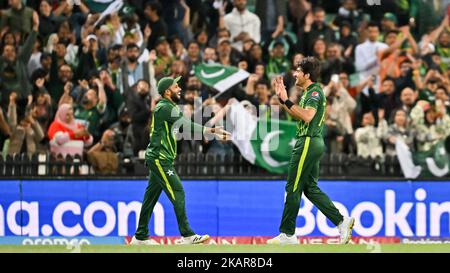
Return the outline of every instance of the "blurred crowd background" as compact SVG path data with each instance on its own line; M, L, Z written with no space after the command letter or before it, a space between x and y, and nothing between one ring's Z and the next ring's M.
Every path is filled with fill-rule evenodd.
M209 106L213 114L219 113L233 97L260 117L290 120L289 116L280 111L272 85L273 76L283 75L292 102L298 102L302 92L295 85L293 74L299 61L305 56L315 56L321 63L320 81L327 97L327 116L324 134L328 153L346 153L379 160L388 154L395 155L395 140L402 137L412 151L427 151L440 141L448 141L450 133L450 101L449 97L450 57L450 31L447 6L450 1L398 0L364 1L354 0L223 0L127 0L119 11L102 14L115 1L103 0L5 0L0 3L0 143L4 155L47 153L58 155L83 155L100 171L111 166L105 163L116 160L117 152L130 157L139 156L148 144L152 112L159 98L156 91L157 80L165 76L182 76L182 112L191 118L199 105ZM250 72L248 79L221 94L201 82L192 69L201 62L235 66ZM231 142L199 140L179 140L178 153L214 153L229 155L240 153Z

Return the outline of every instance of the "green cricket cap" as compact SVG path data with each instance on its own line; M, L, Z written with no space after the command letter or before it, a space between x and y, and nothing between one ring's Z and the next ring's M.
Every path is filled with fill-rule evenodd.
M160 79L157 85L157 90L160 95L164 95L162 94L174 84L179 82L178 81L181 79L181 76L176 77L178 78L166 77L162 77L164 78Z

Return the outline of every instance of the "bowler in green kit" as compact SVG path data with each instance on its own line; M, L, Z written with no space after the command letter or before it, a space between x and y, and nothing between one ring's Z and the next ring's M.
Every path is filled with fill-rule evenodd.
M185 206L185 194L181 181L176 172L174 166L174 162L177 152L177 143L173 132L177 125L183 128L184 131L199 132L213 134L224 139L230 134L219 127L213 128L205 127L190 120L184 117L176 103L179 101L181 89L178 85L179 77L174 79L169 77L165 77L160 80L157 87L158 91L162 98L157 104L153 113L150 137L150 141L145 154L145 161L150 171L150 176L148 185L146 189L139 218L138 228L130 243L133 245L150 245L156 243L148 239L149 233L148 226L151 215L161 193L164 191L173 205L177 219L179 231L182 237L177 243L182 244L199 244L209 239L209 235L197 235L191 228L188 222Z
M296 143L293 150L289 166L286 188L286 198L281 223L279 229L281 234L267 241L268 244L297 244L298 242L295 232L296 222L300 205L301 195L303 194L334 224L338 227L340 234L340 240L342 244L347 244L350 240L355 219L342 216L330 199L317 185L319 174L319 163L325 149L322 133L326 116L326 99L320 84L315 82L320 74L320 62L313 57L307 57L301 61L294 75L296 79L296 86L304 89L299 105L295 105L288 98L287 92L282 77L277 77L275 81L275 91L284 110L298 121L296 136Z

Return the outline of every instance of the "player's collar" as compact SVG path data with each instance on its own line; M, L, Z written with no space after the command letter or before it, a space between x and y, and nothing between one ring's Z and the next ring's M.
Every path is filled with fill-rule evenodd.
M308 91L317 86L319 86L319 84L317 83L313 83L309 85L306 89Z
M175 105L173 106L177 106L173 101L169 100L168 99L163 97L162 100L163 100L169 103Z

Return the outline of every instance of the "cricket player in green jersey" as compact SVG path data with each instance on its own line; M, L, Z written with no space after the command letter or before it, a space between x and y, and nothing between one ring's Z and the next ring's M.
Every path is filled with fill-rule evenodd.
M177 83L181 77L174 78L168 77L164 77L158 82L157 89L162 98L157 104L153 113L150 137L150 141L145 154L145 161L150 171L150 176L148 185L146 189L140 213L138 227L136 232L130 243L134 245L150 245L156 243L148 239L149 232L148 227L149 221L154 208L161 193L164 191L173 205L177 219L179 231L182 238L175 243L182 244L199 244L209 239L209 235L197 235L191 228L188 222L185 207L185 194L181 181L176 172L174 166L174 162L177 152L177 143L174 134L177 124L185 131L201 132L205 134L212 134L224 140L231 135L220 127L211 128L195 123L184 117L176 103L179 101L181 89Z
M325 148L322 133L325 119L326 105L326 99L321 86L316 81L320 73L320 62L313 57L307 57L301 61L294 75L296 79L296 86L304 89L299 105L295 105L288 98L287 92L282 77L277 77L275 81L275 91L284 110L298 121L297 127L296 140L289 165L288 175L286 187L286 197L281 224L279 228L281 234L267 241L268 244L297 244L298 242L295 232L296 224L302 193L334 224L338 227L340 234L340 240L342 244L348 243L351 238L351 234L354 223L354 218L343 217L327 195L317 185L319 174L319 164Z

